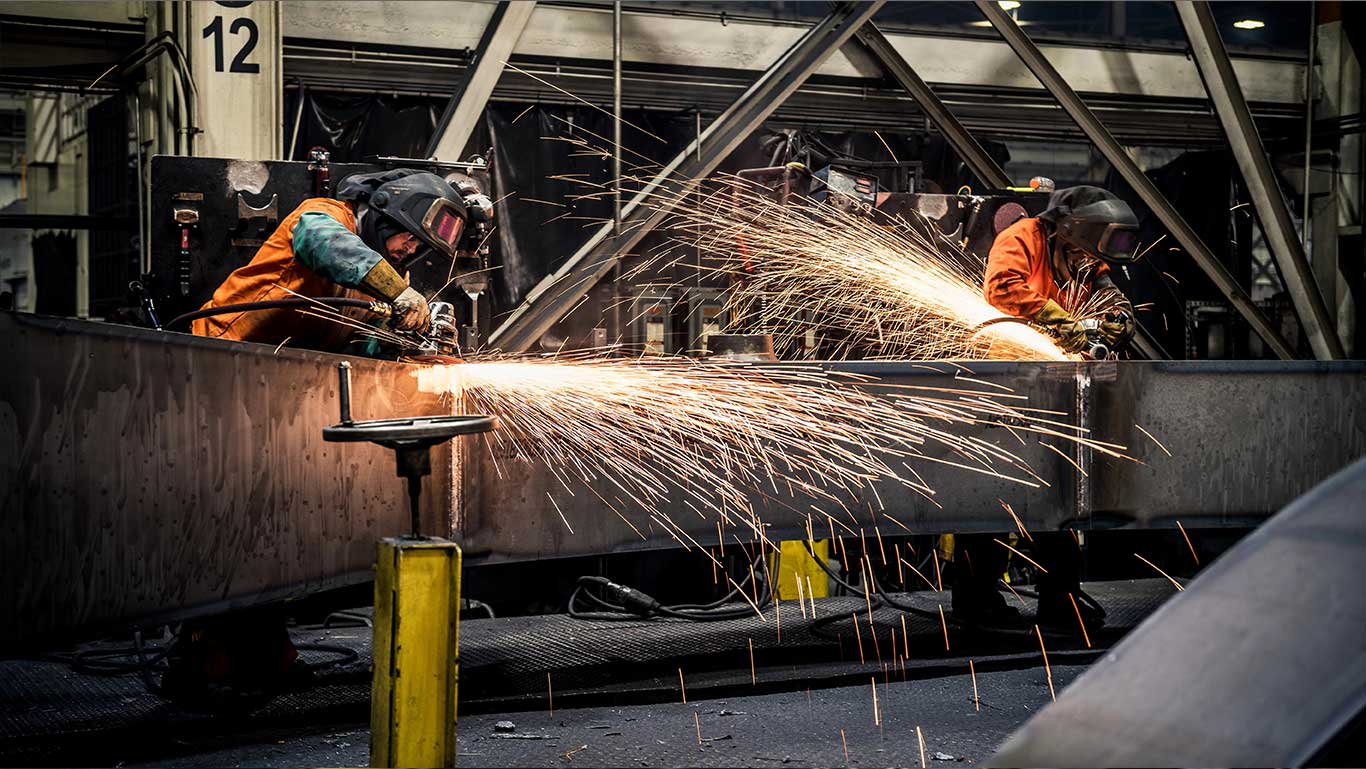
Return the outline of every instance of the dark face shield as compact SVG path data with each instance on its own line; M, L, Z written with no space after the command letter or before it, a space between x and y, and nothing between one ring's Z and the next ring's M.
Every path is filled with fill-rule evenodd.
M455 257L464 229L463 212L447 199L435 199L421 220L422 233L419 238L436 250L451 258Z
M1108 262L1120 264L1132 263L1137 260L1139 242L1137 228L1129 225L1113 223L1107 225L1098 241L1097 249L1099 257Z

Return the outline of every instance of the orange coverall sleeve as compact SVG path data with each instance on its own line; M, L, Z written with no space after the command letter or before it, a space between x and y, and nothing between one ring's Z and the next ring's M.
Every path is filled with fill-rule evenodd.
M1029 279L1036 267L1031 262L1031 255L1036 259L1044 258L1042 254L1033 255L1037 247L1029 233L1017 224L1006 229L997 236L989 253L983 289L984 297L988 303L1010 316L1031 319L1042 309L1048 298L1030 285Z

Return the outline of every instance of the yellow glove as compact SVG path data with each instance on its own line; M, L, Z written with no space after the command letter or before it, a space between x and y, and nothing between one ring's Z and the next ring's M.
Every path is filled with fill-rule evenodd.
M423 295L408 286L392 303L394 310L393 326L402 331L412 331L422 334L427 332L430 327L430 311L428 303Z
M1104 320L1099 327L1100 333L1107 345L1112 347L1119 341L1132 333L1134 321L1128 314L1120 314L1116 316L1119 320Z
M1049 330L1058 338L1059 344L1063 349L1069 352L1078 352L1086 348L1088 340L1081 324L1056 302L1050 298L1034 317L1033 322Z

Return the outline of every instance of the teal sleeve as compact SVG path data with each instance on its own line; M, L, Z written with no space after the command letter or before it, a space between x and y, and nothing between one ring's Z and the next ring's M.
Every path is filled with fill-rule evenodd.
M362 280L383 257L363 243L361 238L327 213L311 211L301 215L292 232L294 257L307 268L341 285L351 288L359 288Z

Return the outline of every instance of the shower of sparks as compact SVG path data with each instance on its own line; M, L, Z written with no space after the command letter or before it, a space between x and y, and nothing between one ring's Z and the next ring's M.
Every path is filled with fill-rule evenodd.
M1176 523L1189 549L1196 566L1199 566L1199 559L1192 542L1179 519Z
M1010 504L1002 500L998 499L1003 508L1009 513L1023 537L1032 543L1033 541L1032 537L1023 524L1021 520L1015 512Z
M1088 649L1092 647L1085 624L1074 595L1069 591L1068 596L1071 602L1077 617L1079 625L1081 629L1085 643Z
M1184 592L1184 589L1179 582L1157 566L1152 562L1140 555L1135 554L1136 557L1152 568L1172 583L1178 592Z
M717 365L676 358L635 360L562 355L533 358L487 360L415 368L420 391L454 394L459 412L496 415L500 426L485 436L494 457L544 463L570 497L586 488L625 520L626 509L644 510L685 548L701 545L665 511L688 510L702 518L749 529L756 539L772 547L754 511L756 501L808 497L845 511L856 494L872 490L874 482L897 482L932 500L935 493L913 468L920 462L944 464L1030 486L1040 485L1036 475L1015 455L990 441L962 434L962 428L1009 418L1015 431L1034 431L1081 443L1116 457L1121 449L1019 411L1006 402L1012 395L961 387L912 393L859 376L824 371L813 366Z
M1047 681L1052 700L1056 703L1056 695L1046 650L1039 625L1035 624L1034 628L1038 638L1045 668Z
M1067 356L1050 338L1027 324L1008 321L982 297L983 264L937 232L937 225L912 212L913 221L877 215L880 219L848 211L830 202L792 197L784 204L768 188L740 177L726 177L723 189L706 192L697 184L654 194L654 205L672 211L669 223L674 229L672 243L655 254L638 270L674 265L700 251L702 259L697 269L725 275L737 282L729 301L732 317L744 318L754 327L773 334L778 349L796 349L812 329L826 341L831 356L891 359L976 359L1067 360Z
M1015 548L993 537L993 541L1025 560L1040 570L1041 573L1048 574L1047 569L1037 562Z
M1089 280L1077 282L1068 282L1062 289L1062 305L1076 321L1094 320L1102 320L1110 315L1127 311L1130 305L1124 294L1116 288L1104 288L1093 291Z
M978 693L978 688L975 673L975 668L973 660L969 659L969 664L973 690L973 700L976 712L980 712L980 699Z
M1169 457L1173 456L1171 452L1147 430L1140 425L1135 424L1135 427L1151 440L1160 449Z

